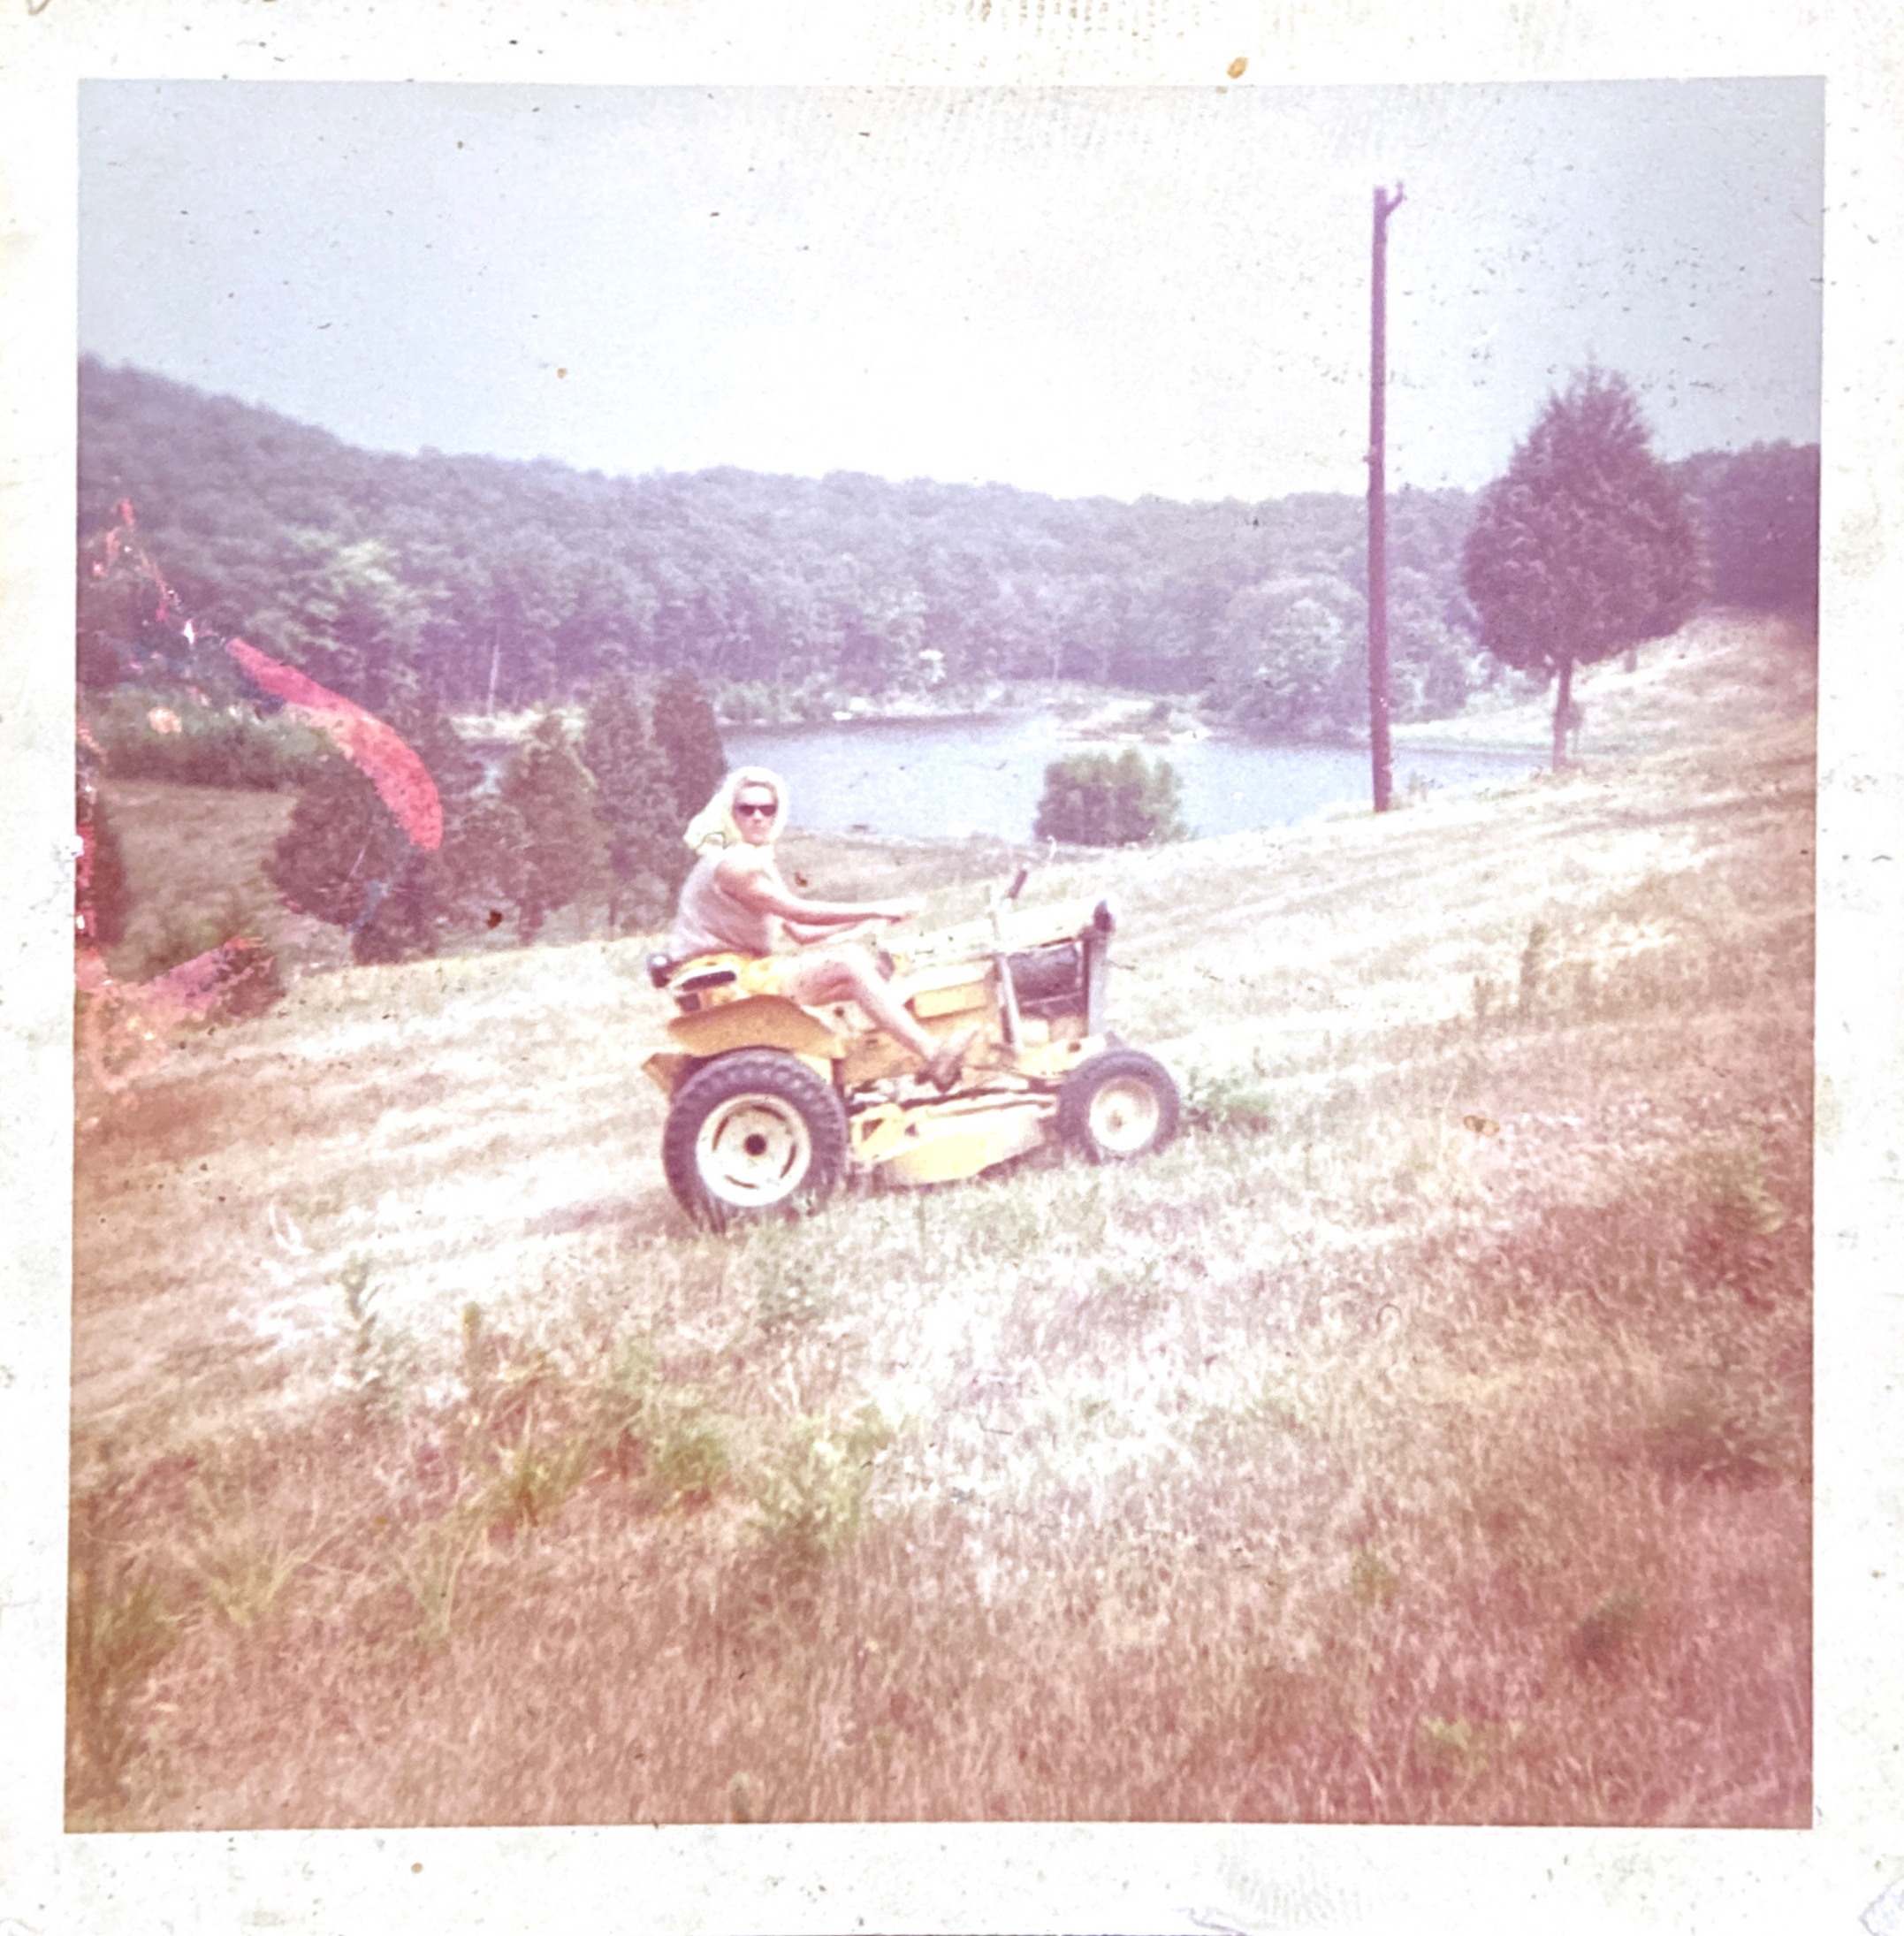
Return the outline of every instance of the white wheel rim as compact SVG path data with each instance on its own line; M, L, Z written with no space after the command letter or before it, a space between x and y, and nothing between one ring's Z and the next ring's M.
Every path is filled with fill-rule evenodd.
M1096 1145L1113 1155L1131 1155L1144 1149L1155 1136L1161 1117L1161 1103L1153 1087L1134 1077L1107 1082L1093 1094L1088 1110L1088 1128Z
M697 1176L710 1195L731 1206L754 1208L781 1202L799 1188L810 1169L812 1155L811 1139L804 1120L793 1106L770 1095L750 1095L734 1099L713 1110L699 1128L695 1152Z

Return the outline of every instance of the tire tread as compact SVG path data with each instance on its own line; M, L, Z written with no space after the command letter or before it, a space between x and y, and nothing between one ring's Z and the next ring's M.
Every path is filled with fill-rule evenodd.
M717 1231L752 1216L769 1216L819 1207L835 1189L845 1170L849 1147L846 1115L836 1094L819 1077L788 1054L776 1050L737 1050L706 1062L685 1079L674 1093L663 1133L663 1168L671 1193L693 1222ZM812 1157L807 1176L793 1199L758 1211L725 1204L711 1197L703 1186L695 1158L695 1146L702 1124L713 1109L748 1094L767 1094L799 1110L812 1141Z
M1139 1160L1155 1153L1173 1139L1180 1125L1181 1104L1177 1083L1164 1064L1146 1053L1126 1047L1112 1039L1114 1045L1084 1061L1070 1072L1059 1091L1055 1120L1060 1140L1095 1164ZM1107 1082L1132 1077L1140 1078L1157 1097L1161 1109L1157 1133L1142 1149L1124 1155L1102 1148L1089 1128L1089 1109L1094 1095Z

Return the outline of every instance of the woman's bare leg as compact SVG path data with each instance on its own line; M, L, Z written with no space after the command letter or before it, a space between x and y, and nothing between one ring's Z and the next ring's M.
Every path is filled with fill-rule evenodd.
M977 1031L963 1031L941 1044L928 1033L897 999L869 956L853 948L826 954L805 956L788 962L781 984L789 999L809 1007L846 1001L856 1002L880 1029L924 1062L935 1080L949 1082Z
M858 950L803 956L789 962L782 975L782 986L789 998L807 1007L850 1001L861 1007L876 1025L922 1059L933 1053L933 1040L893 994L871 959Z

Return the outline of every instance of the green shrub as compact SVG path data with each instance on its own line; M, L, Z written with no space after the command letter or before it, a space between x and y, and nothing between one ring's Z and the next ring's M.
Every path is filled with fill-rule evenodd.
M1107 847L1158 843L1188 838L1191 831L1181 816L1181 783L1174 767L1161 758L1153 764L1133 747L1117 755L1096 751L1069 756L1048 765L1034 829L1037 838L1052 838L1072 844Z
M221 788L284 791L303 786L314 776L330 746L324 736L280 714L264 719L244 705L219 709L188 696L119 687L97 705L88 705L88 724L105 756L107 770L115 779L149 779Z
M712 1417L691 1405L678 1406L655 1418L656 1432L650 1444L650 1487L666 1502L704 1499L727 1477L731 1462L725 1436Z
M1277 1118L1276 1100L1260 1069L1253 1064L1244 1069L1191 1070L1183 1084L1182 1118L1190 1129L1261 1133L1276 1128Z
M890 1441L891 1432L875 1406L869 1405L842 1430L821 1418L809 1416L796 1422L783 1459L755 1477L753 1530L772 1566L792 1574L810 1571L852 1543L861 1526L875 1457Z

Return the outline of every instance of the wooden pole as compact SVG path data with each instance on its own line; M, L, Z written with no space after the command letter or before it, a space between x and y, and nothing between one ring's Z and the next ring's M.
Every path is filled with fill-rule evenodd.
M1370 422L1368 462L1367 614L1371 758L1375 812L1389 812L1392 798L1385 514L1386 232L1388 218L1405 198L1399 183L1391 194L1379 186L1374 190Z

